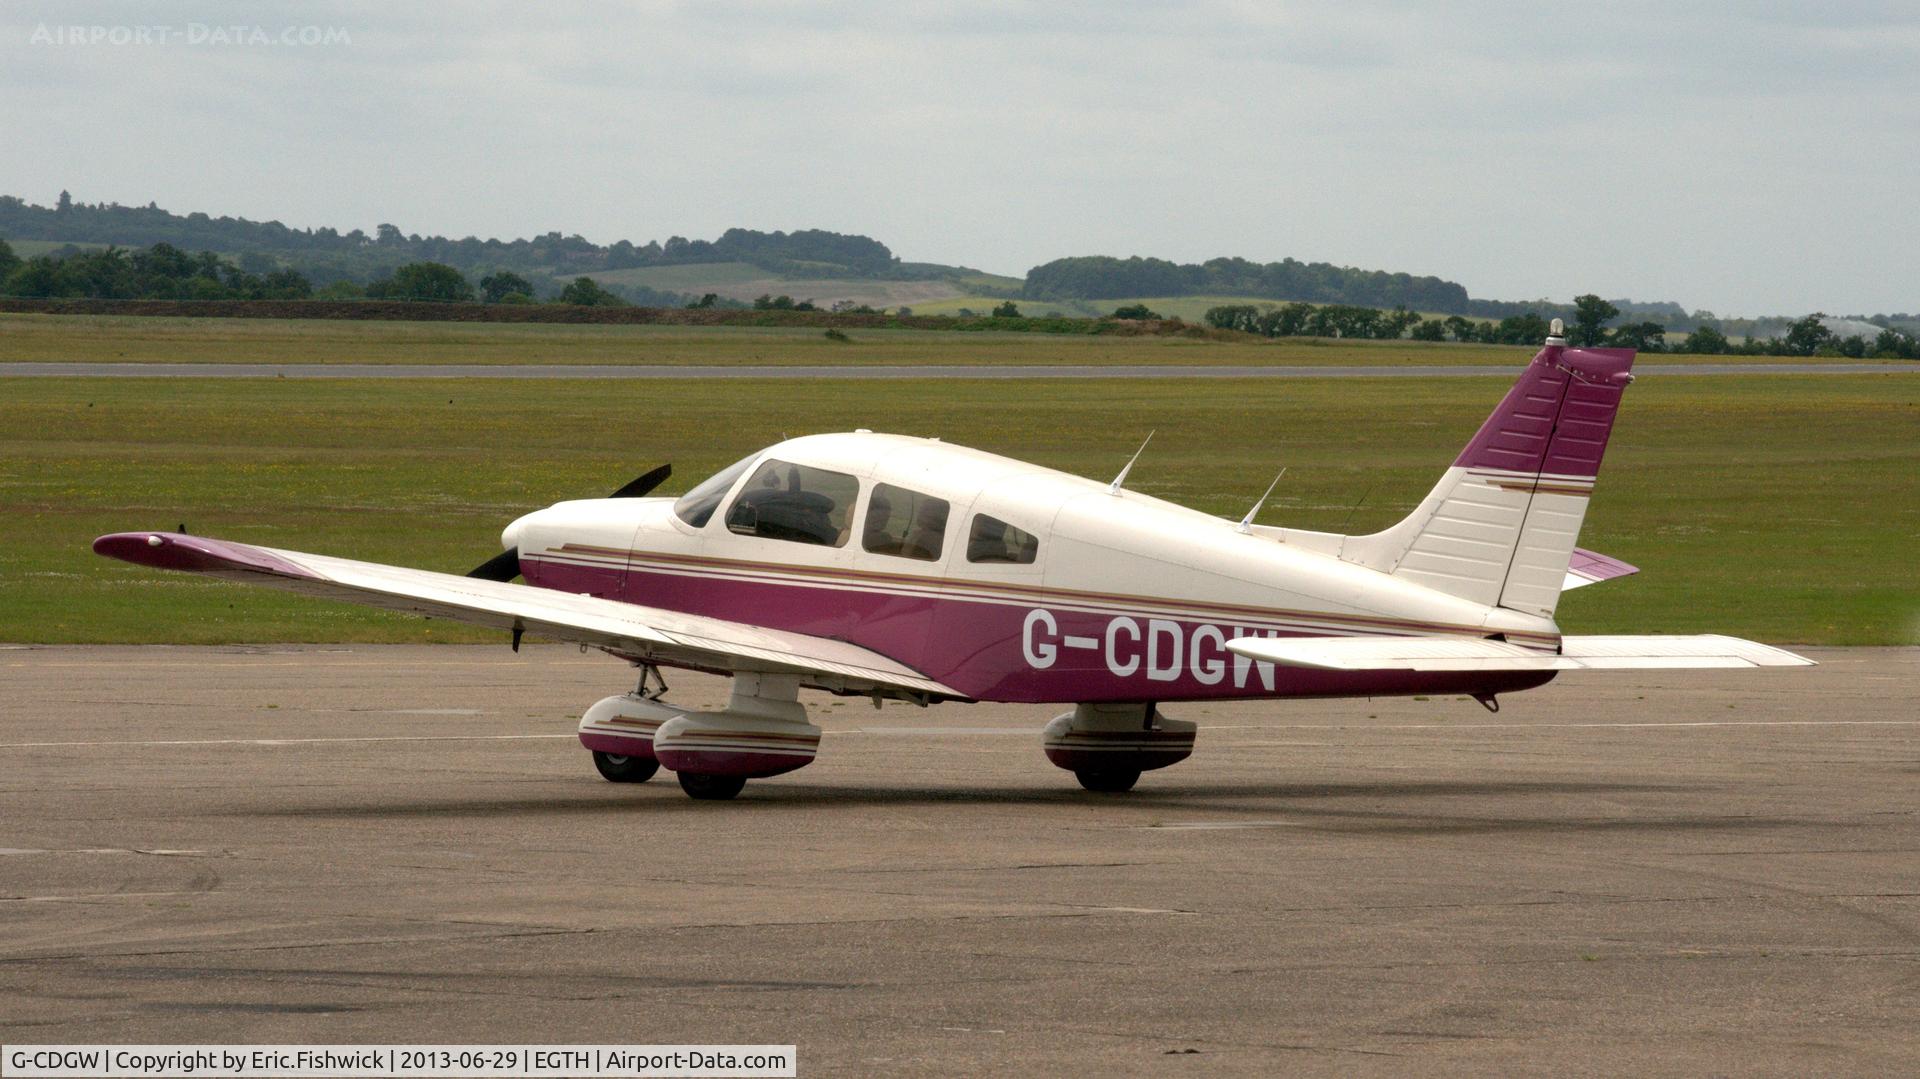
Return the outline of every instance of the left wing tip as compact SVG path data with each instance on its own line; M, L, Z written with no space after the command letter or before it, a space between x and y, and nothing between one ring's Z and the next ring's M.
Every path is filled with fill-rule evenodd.
M108 534L97 537L91 545L94 554L139 564L150 564L173 534L154 532L126 532Z
M312 571L261 548L206 537L159 531L114 533L101 536L93 540L92 549L96 554L143 566L192 572L249 571L292 577L316 578Z

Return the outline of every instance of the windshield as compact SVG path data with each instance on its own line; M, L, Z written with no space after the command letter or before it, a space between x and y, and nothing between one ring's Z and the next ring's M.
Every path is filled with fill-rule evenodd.
M759 454L755 453L738 461L700 483L678 499L673 506L674 515L691 527L700 528L707 524L723 497Z

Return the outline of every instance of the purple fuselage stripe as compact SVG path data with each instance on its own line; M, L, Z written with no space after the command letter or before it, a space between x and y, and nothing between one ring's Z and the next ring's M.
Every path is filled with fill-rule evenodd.
M644 605L849 641L889 657L978 700L1026 703L1380 696L1437 693L1513 692L1547 683L1553 672L1335 672L1257 663L1227 652L1224 643L1236 636L1275 635L1222 622L1072 611L1036 604L962 599L630 569L626 571L528 559L522 562L528 583L569 592L585 592Z

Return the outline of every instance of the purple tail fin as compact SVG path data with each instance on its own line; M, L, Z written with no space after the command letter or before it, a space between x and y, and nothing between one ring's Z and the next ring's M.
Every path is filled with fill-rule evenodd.
M1537 354L1508 394L1455 461L1455 467L1592 478L1597 475L1624 388L1632 380L1633 349L1573 349L1551 343Z

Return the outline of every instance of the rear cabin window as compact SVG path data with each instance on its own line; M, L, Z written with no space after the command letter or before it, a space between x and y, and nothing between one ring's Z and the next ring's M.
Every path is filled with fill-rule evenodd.
M950 507L948 501L887 484L877 484L871 496L863 530L863 548L869 552L936 562L941 556Z
M977 563L1033 564L1037 559L1038 539L1034 535L991 516L980 514L974 516L969 532L967 551L967 561Z
M858 480L852 475L770 459L753 473L729 509L725 519L730 531L739 534L833 547L844 546L849 536L852 509L858 495Z

